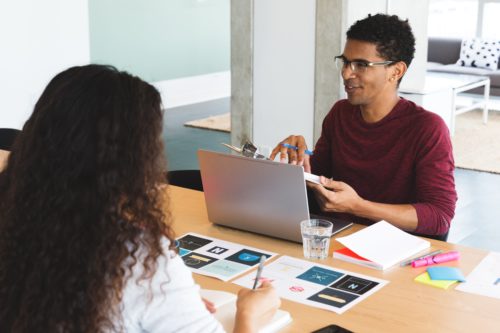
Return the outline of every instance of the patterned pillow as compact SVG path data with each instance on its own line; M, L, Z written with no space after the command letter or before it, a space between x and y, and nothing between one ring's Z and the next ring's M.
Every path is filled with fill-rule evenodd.
M490 40L474 38L472 39L465 39L462 41L461 48L460 57L457 63L460 66L477 67L493 70L497 70L500 53L500 40Z

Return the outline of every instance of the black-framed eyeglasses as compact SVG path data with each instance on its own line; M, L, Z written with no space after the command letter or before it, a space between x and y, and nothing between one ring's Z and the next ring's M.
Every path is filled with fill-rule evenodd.
M383 66L390 65L398 61L384 61L378 62L356 61L351 61L347 60L344 56L340 55L335 57L336 68L340 70L346 69L348 65L353 73L365 73L368 67L379 66Z

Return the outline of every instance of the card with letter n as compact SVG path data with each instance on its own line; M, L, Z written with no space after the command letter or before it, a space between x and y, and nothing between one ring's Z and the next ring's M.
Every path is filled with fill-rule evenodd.
M209 237L194 233L187 233L177 239L176 243L179 254L186 265L190 268L193 273L214 277L224 281L227 281L237 276L250 270L254 267L259 264L260 258L264 255L267 260L276 256L277 254L272 252L214 238Z

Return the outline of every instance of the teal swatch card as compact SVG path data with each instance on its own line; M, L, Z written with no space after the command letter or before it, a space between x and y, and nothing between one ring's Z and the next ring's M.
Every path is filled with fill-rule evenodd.
M456 280L461 282L465 282L465 278L463 274L459 269L455 267L437 266L435 267L428 267L427 269L427 273L428 273L431 280Z

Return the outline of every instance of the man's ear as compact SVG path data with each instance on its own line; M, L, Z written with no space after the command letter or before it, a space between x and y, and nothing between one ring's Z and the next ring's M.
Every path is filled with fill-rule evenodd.
M405 62L401 61L400 61L392 65L393 71L393 73L392 74L396 81L399 81L405 74L408 68Z

